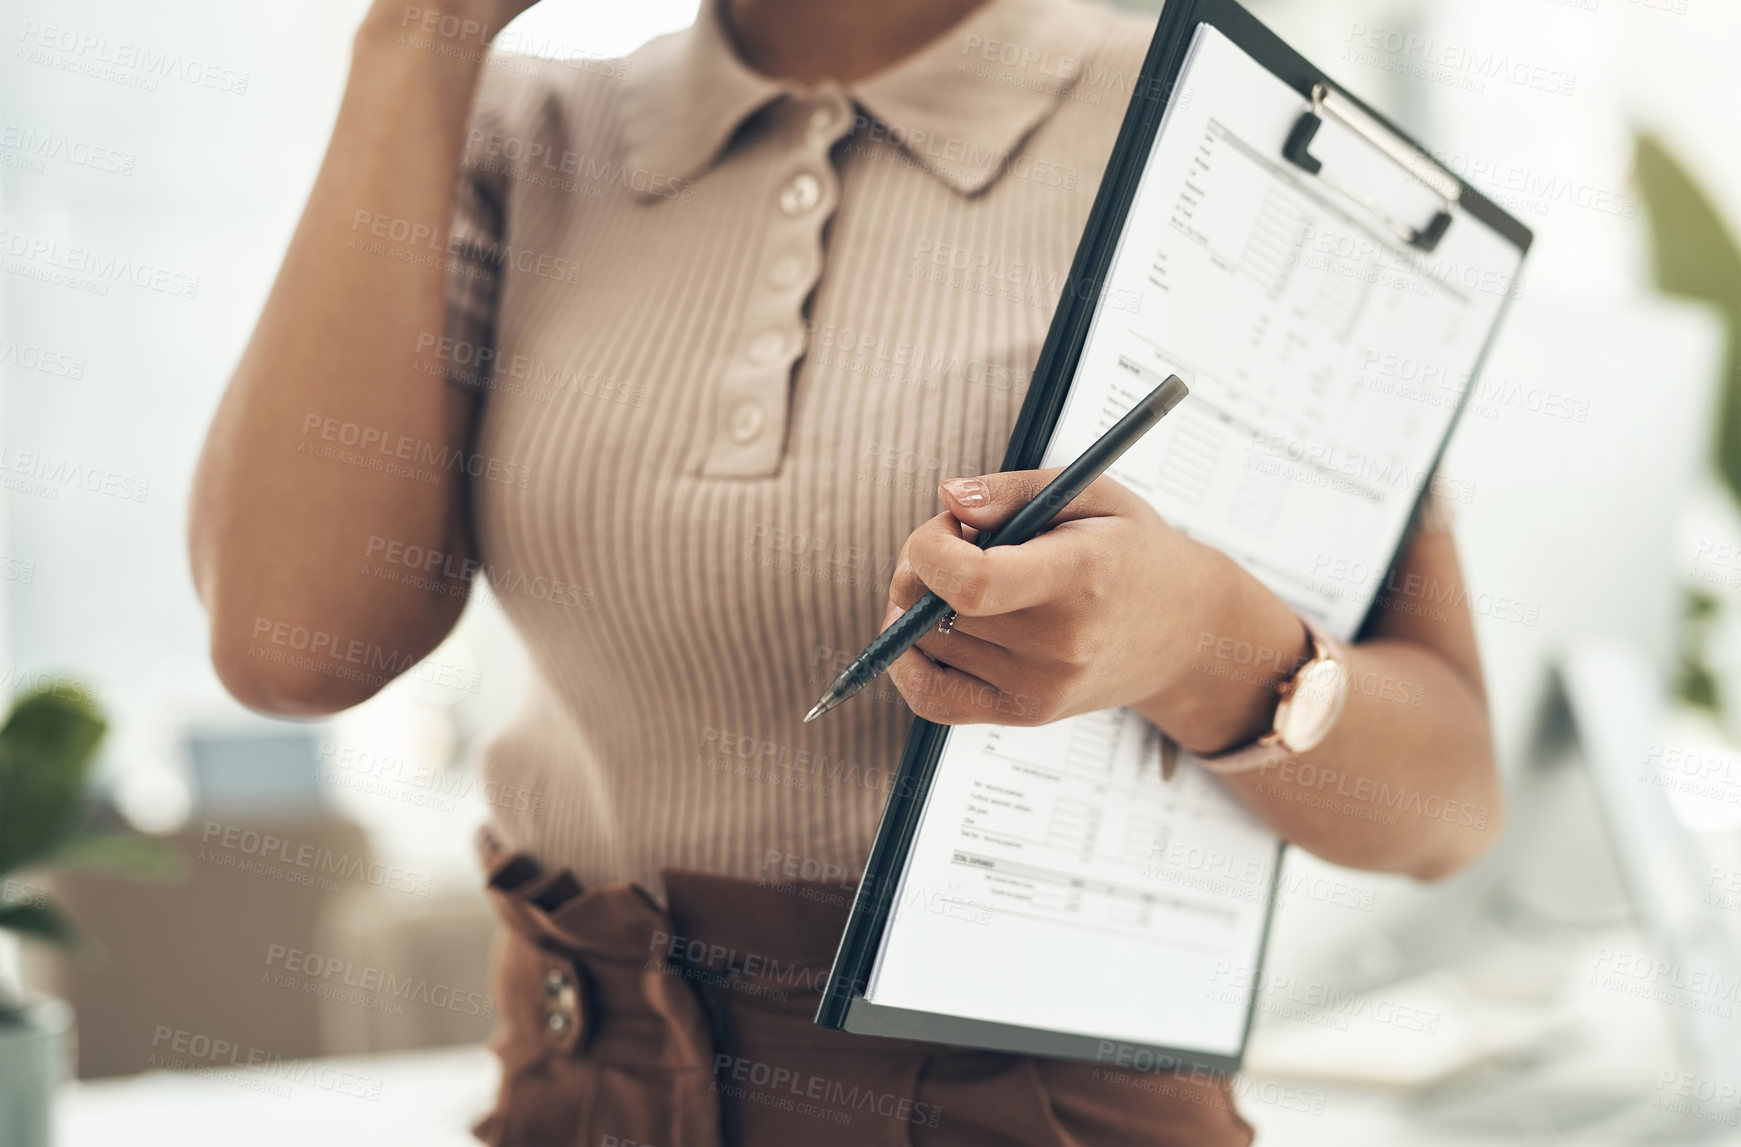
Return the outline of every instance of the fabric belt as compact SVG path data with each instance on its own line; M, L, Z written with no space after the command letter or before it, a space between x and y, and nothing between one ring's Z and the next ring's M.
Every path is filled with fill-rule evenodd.
M638 885L624 883L585 888L566 871L548 871L527 854L502 850L486 833L481 839L490 898L507 926L499 940L493 981L501 1023L491 1044L503 1062L503 1078L495 1109L474 1131L495 1147L765 1144L1082 1144L1105 1143L1250 1144L1252 1131L1233 1109L1226 1081L1215 1077L1159 1076L1136 1078L1085 1064L841 1033L817 1027L812 1021L852 899L850 888L817 882L765 883L692 872L666 871L667 908Z

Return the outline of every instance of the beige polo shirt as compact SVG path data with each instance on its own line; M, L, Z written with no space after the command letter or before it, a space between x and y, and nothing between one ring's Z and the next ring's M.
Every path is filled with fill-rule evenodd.
M652 42L623 61L495 61L479 91L456 214L456 242L468 255L451 275L448 332L423 348L428 366L478 394L477 453L501 464L471 483L480 558L537 671L522 717L486 751L486 780L527 797L496 805L496 834L587 881L639 880L656 892L668 866L757 878L850 877L862 868L912 717L885 682L810 727L800 721L826 682L878 631L893 564L908 533L938 510L937 482L998 467L1152 32L1150 20L1071 0L992 0L923 51L863 82L802 87L755 74L737 59L710 2L693 28Z

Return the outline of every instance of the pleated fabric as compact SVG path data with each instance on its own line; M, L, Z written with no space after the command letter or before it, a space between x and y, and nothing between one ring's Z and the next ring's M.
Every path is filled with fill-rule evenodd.
M695 26L618 61L495 59L480 89L456 206L447 337L435 350L442 371L479 400L471 497L474 532L492 587L533 658L536 680L521 717L486 750L486 780L530 798L496 805L495 837L587 882L638 881L658 895L663 868L772 880L856 874L867 853L912 717L885 682L808 727L801 720L824 686L878 630L896 557L910 531L939 511L938 481L998 468L1152 32L1151 20L1072 0L993 0L896 69L852 86L776 84L742 65L709 2Z

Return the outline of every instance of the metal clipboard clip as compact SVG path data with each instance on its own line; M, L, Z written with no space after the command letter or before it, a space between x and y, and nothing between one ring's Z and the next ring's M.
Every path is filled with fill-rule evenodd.
M1424 252L1434 252L1453 221L1452 209L1459 203L1462 187L1456 178L1354 104L1331 92L1327 85L1316 82L1311 91L1311 108L1297 121L1283 149L1284 157L1334 190L1368 210L1405 243ZM1414 228L1394 218L1378 202L1324 173L1322 161L1310 154L1309 148L1327 114L1403 167L1408 174L1443 199L1443 208L1422 228Z

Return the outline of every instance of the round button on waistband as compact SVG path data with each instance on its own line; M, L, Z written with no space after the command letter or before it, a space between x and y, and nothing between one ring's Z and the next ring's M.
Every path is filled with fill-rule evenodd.
M765 421L765 416L761 404L753 400L745 400L738 403L732 410L729 420L729 432L732 439L740 444L747 444L755 440L761 432Z
M547 1031L557 1038L566 1038L571 1031L579 1026L581 1005L579 985L575 977L562 967L549 967L543 980L544 1003L544 1021Z
M807 172L801 172L792 178L781 190L779 194L780 207L788 216L796 216L811 210L820 202L822 187L817 177Z

